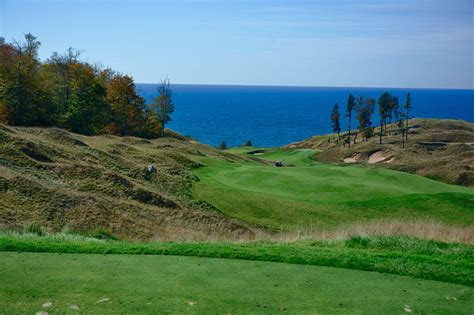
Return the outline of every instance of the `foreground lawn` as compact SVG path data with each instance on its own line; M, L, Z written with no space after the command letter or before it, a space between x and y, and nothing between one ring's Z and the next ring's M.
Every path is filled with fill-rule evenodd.
M100 240L72 234L57 234L42 236L32 234L0 233L0 251L32 252L96 254L172 255L181 256L195 256L213 258L223 258L333 267L404 275L427 280L436 280L474 287L474 246L463 244L438 242L406 237L373 237L367 238L355 237L344 240L332 241L267 242L231 243L175 242L157 242L139 243L124 241Z
M446 184L419 176L396 171L356 166L341 166L316 163L310 158L315 152L310 150L271 150L257 156L262 159L278 160L295 165L288 167L276 167L269 165L247 162L233 163L207 158L202 160L206 167L196 169L195 173L200 179L193 187L192 193L195 198L209 202L227 215L252 223L275 229L293 229L330 227L342 224L383 218L422 219L427 218L450 224L469 225L474 224L474 189Z
M361 314L402 313L406 312L438 314L456 313L471 314L474 297L474 289L465 286L378 273L322 267L251 261L190 257L162 256L32 253L0 252L1 265L0 272L0 313L33 313L41 311L52 313L152 313L175 312L218 313L274 313L278 312L301 313L342 313Z

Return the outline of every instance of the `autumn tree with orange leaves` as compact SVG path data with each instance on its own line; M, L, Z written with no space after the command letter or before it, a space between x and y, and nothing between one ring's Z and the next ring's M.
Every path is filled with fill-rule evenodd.
M147 107L144 98L138 95L133 78L127 75L121 75L110 69L102 69L80 60L80 52L70 47L65 54L55 53L43 63L38 59L38 50L40 43L32 34L26 34L24 43L5 43L4 39L0 37L0 122L14 125L55 126L86 135L106 133L124 136L135 136L149 138L156 138L163 134L164 124L169 121L172 107L169 83L160 86L160 90L159 105Z

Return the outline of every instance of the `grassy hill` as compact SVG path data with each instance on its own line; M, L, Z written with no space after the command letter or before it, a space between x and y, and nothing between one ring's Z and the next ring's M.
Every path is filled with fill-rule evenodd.
M407 147L403 150L400 132L395 125L389 126L390 134L384 138L384 143L380 145L378 137L371 138L368 142L363 142L360 136L356 139L356 144L350 147L342 147L342 143L336 144L336 137L332 135L316 136L307 140L291 144L287 148L301 148L321 150L316 157L318 161L330 163L347 163L368 164L372 166L399 170L424 176L450 183L467 186L474 186L474 123L458 120L424 119L414 119L410 121L410 126Z
M351 163L329 164L314 160L327 152L307 148L279 149L240 148L220 151L170 132L167 138L152 140L107 136L85 137L57 129L7 127L0 124L0 229L26 231L31 233L0 232L0 277L6 285L0 286L0 313L164 313L168 312L271 313L287 311L291 313L445 313L469 314L474 296L473 234L474 216L474 192L472 188L448 184L405 172ZM157 174L146 173L147 165L156 166ZM284 167L275 167L275 160L283 162Z
M170 137L151 141L132 137L125 138L106 136L87 137L56 129L8 127L1 125L0 133L0 228L35 230L40 228L50 232L70 231L106 237L111 235L122 238L141 240L231 240L290 238L291 234L318 237L322 235L352 235L361 229L377 234L383 232L454 241L473 242L472 234L474 193L472 189L443 183L407 173L357 165L334 165L317 162L314 158L326 153L307 149L265 150L248 154L257 148L236 148L224 152L171 133ZM148 165L156 166L157 174L147 175L145 170ZM288 166L277 168L270 161L282 160Z
M26 226L39 226L51 232L66 230L99 234L108 234L131 239L206 239L254 235L254 228L218 213L204 203L194 202L185 196L194 179L191 169L201 166L196 157L204 157L231 162L246 159L242 157L228 154L168 132L170 137L151 141L132 137L100 136L90 137L74 134L58 129L8 127L0 124L0 229L20 229ZM154 165L157 169L157 175L147 176L145 169L148 165Z
M287 164L287 167L276 167L272 164L264 164L246 160L229 162L202 157L201 161L206 167L197 168L193 171L200 180L193 185L193 195L212 204L228 216L276 230L298 231L334 229L352 224L371 222L376 225L387 226L383 221L392 219L407 222L432 220L453 226L465 226L467 234L471 233L474 222L474 189L447 184L419 176L397 171L364 167L356 165L331 165L318 162L311 159L316 152L308 149L258 150L258 158L266 160L280 160ZM239 152L245 156L243 149L238 148ZM255 148L250 148L249 152L255 152Z

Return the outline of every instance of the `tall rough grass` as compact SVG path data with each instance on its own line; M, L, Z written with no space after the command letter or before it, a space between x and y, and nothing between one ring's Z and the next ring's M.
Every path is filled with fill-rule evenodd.
M150 240L152 241L211 242L230 242L241 243L259 241L281 242L318 241L332 241L345 240L355 237L375 237L386 236L405 237L455 243L474 244L474 226L467 226L463 227L444 224L431 220L417 220L384 219L347 225L332 229L297 229L290 231L271 231L257 228L253 233L231 234L223 234L218 231L214 232L195 230L187 230L179 226L168 226L160 233ZM23 235L21 237L51 235L65 240L82 238L94 240L98 239L109 240L119 239L109 231L102 229L98 229L88 232L80 233L67 229L63 229L63 233L48 233L46 229L35 223L27 223L21 231L5 231L0 234Z
M158 236L153 240L162 241L179 241L236 242L263 241L293 242L311 240L342 240L354 237L391 236L401 236L447 242L451 242L469 244L474 244L474 226L469 226L463 227L447 225L431 220L419 220L413 221L397 219L384 219L347 225L333 229L298 229L291 231L278 231L258 230L254 233L243 234L236 236L228 235L224 235L217 233L208 234L197 231L193 232L185 231L178 227L169 227L162 236Z
M431 240L462 243L469 244L474 244L474 226L469 226L463 227L446 225L432 220L420 220L412 221L396 219L384 219L369 222L352 224L331 230L304 230L287 232L271 235L259 235L258 237L266 238L277 241L292 241L318 239L321 240L340 240L355 237L388 236L405 236Z

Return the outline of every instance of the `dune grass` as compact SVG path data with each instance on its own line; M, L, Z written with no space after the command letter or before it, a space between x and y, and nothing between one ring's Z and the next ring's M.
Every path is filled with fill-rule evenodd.
M215 212L205 211L197 204L183 196L190 187L193 177L189 169L200 166L195 157L207 156L214 159L231 160L244 158L226 153L195 141L183 140L182 136L168 132L174 138L162 138L153 140L105 135L95 136L86 136L72 133L56 128L12 127L0 124L0 228L17 229L31 221L53 232L59 232L65 229L84 232L101 228L119 237L146 240L158 237L178 239L182 235L194 234L196 238L204 239L209 235L233 237L252 233L251 228ZM147 174L145 169L152 164L157 170L156 174Z
M357 164L367 164L370 156L375 152L379 151L386 157L393 156L393 160L389 163L376 163L376 167L395 169L424 176L445 182L474 188L474 171L472 167L474 163L474 123L462 120L444 119L425 119L418 118L410 120L408 141L405 148L402 147L401 132L396 124L388 125L389 134L384 136L383 144L379 144L379 137L373 137L363 142L359 132L356 144L352 143L351 148L342 145L343 141L337 142L337 134L318 135L304 141L288 145L288 147L295 148L317 149L322 151L317 157L318 160L327 163L342 163L345 158L357 156ZM379 133L379 128L375 128L375 132ZM351 136L354 137L355 130Z
M365 221L377 219L430 219L449 224L467 226L474 224L474 189L446 184L419 176L391 170L345 165L341 166L318 163L311 159L315 152L310 150L277 150L273 149L257 157L264 159L282 161L296 166L281 167L244 161L231 163L220 160L203 158L201 162L207 166L195 170L195 175L200 179L192 188L193 197L209 202L226 215L269 228L290 230L297 229L334 227L358 221Z
M366 314L395 313L410 311L417 313L444 314L448 313L471 314L474 289L465 286L384 274L334 268L249 261L192 257L162 256L112 255L27 253L1 252L2 265L0 272L0 313L33 313L41 311L52 313L93 313L97 314L136 313L242 313L319 313L330 314L337 313Z

